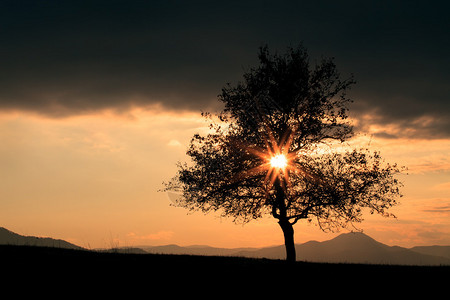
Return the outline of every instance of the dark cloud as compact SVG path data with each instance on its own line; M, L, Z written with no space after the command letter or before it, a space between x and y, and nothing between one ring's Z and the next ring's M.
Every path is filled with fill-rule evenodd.
M357 1L101 1L38 1L4 0L0 4L0 110L15 109L31 111L49 116L62 116L84 113L106 108L124 110L133 105L150 105L158 102L171 109L207 109L216 106L216 97L224 83L239 81L244 70L256 63L257 48L266 42L270 48L282 51L285 47L303 42L314 58L334 56L344 76L354 72L357 83L351 94L356 101L353 109L356 117L368 112L377 112L379 122L410 126L425 118L437 120L422 127L421 135L450 136L450 110L449 104L450 52L448 6L447 2L420 1L379 1L372 3Z

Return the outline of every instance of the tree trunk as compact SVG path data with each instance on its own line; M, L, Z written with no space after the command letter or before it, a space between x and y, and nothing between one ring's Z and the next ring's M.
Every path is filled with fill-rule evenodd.
M286 197L285 192L281 184L280 177L278 176L275 181L274 184L276 192L276 196L275 211L277 207L279 210L279 215L275 216L280 220L278 222L283 232L285 242L286 256L286 260L290 262L296 262L296 253L294 241L294 234L293 225L289 221L287 217L287 213L286 209L285 198Z
M283 232L285 242L286 256L286 261L293 262L297 261L296 260L296 252L294 240L294 230L292 225L287 219L283 220L281 218L278 222Z

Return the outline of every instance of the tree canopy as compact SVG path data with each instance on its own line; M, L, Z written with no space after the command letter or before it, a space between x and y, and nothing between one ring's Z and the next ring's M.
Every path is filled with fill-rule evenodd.
M267 46L260 48L259 55L260 66L251 69L242 76L244 80L234 85L226 84L218 98L224 105L224 110L218 114L202 113L208 119L210 132L206 135L194 134L186 154L192 159L190 163L178 164L178 173L166 186L166 190L176 190L182 195L176 200L176 205L205 212L220 211L224 217L232 217L235 222L248 222L269 213L278 220L284 234L288 260L295 260L295 250L293 242L293 224L302 219L314 222L323 230L333 230L362 221L363 209L389 217L388 209L397 203L396 199L400 196L399 183L395 176L400 171L397 165L385 163L378 152L372 153L365 149L345 149L342 144L353 136L353 128L348 118L349 99L346 93L355 82L352 77L342 79L332 59L323 59L312 66L306 50L301 46L289 49L283 54L270 54ZM275 155L284 160L283 164L273 164Z

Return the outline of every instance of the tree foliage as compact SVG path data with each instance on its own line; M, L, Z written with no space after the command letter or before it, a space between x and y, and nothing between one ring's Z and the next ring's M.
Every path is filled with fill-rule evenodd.
M225 107L216 117L208 113L202 115L210 121L210 133L206 135L195 134L186 153L192 161L188 164L178 164L178 174L166 185L166 190L175 190L181 194L175 204L193 210L200 210L204 212L221 211L223 216L231 217L237 222L248 222L269 213L283 224L294 225L300 218L315 222L324 230L333 230L362 220L363 209L389 216L388 209L397 203L395 199L400 196L399 183L395 177L399 170L396 165L384 163L379 153L371 153L366 150L343 150L342 143L352 137L353 129L348 119L348 106L351 101L346 93L354 81L352 77L342 80L332 59L323 59L312 67L305 49L300 46L289 50L284 54L270 54L267 47L261 47L259 54L260 65L243 74L244 80L236 85L226 85L218 97ZM270 157L280 153L287 156L288 166L282 169L270 166Z

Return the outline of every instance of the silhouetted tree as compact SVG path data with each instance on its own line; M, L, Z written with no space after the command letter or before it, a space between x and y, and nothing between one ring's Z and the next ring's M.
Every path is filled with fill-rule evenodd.
M235 86L227 85L219 96L225 107L221 113L215 116L208 113L201 114L210 121L210 133L206 135L195 134L186 153L192 160L190 164L178 164L178 174L166 185L165 190L180 192L180 197L175 201L178 206L205 212L221 211L223 216L232 217L235 222L248 222L269 213L277 219L284 235L287 261L296 261L293 224L302 219L317 223L323 231L338 229L362 220L362 209L367 208L384 216L392 216L386 210L396 204L400 183L393 177L399 171L397 166L384 163L379 154L363 150L344 151L341 143L352 137L352 127L347 118L348 105L350 101L345 92L355 81L351 78L342 80L332 59L324 59L312 67L305 49L301 46L289 49L284 55L271 55L266 47L261 48L259 54L260 65L244 74L244 80Z

